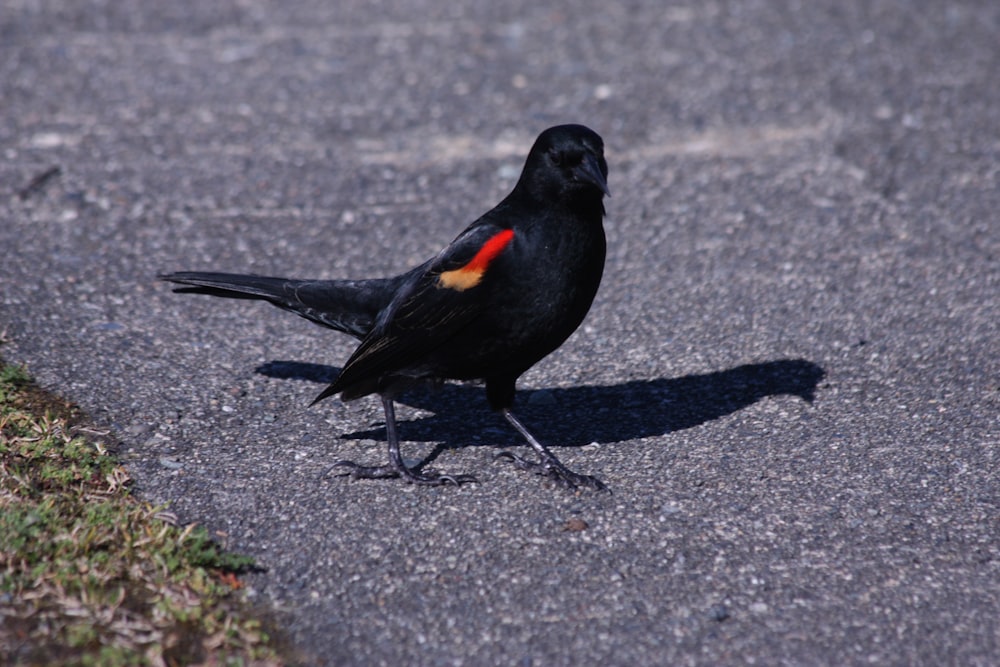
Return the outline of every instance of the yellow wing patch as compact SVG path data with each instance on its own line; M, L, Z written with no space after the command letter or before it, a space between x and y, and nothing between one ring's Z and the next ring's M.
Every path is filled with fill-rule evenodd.
M462 291L474 287L481 281L485 272L484 270L466 269L465 267L458 269L441 273L438 278L438 283L440 287Z

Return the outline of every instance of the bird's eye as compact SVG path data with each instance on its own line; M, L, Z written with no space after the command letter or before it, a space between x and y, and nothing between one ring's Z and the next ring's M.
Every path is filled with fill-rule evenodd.
M550 159L553 165L557 167L572 167L581 163L583 159L582 154L570 153L556 150L552 150L549 154Z

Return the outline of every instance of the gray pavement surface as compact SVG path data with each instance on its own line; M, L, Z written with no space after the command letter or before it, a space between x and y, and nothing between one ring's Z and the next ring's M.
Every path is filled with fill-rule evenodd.
M8 342L0 350L112 431L142 495L216 531L232 549L254 555L269 571L249 577L251 598L275 609L302 664L371 665L999 664L1000 636L1000 4L993 2L536 2L364 2L6 0L0 8L0 328ZM204 268L306 277L360 277L398 272L428 257L510 189L535 134L557 122L584 122L605 136L610 166L609 255L603 287L586 323L564 347L521 379L520 414L571 468L602 477L614 494L568 493L492 459L520 441L471 385L414 393L401 410L405 455L445 471L475 473L482 484L437 490L321 476L339 458L378 462L385 456L380 408L374 400L305 407L351 352L351 340L264 305L173 294L157 272Z

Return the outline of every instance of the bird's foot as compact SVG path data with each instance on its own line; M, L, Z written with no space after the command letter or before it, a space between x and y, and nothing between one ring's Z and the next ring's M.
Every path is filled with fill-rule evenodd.
M474 476L466 474L449 475L430 471L416 471L404 466L396 467L391 465L375 466L365 466L349 461L343 460L334 464L331 468L342 468L346 470L339 476L348 476L354 479L387 479L400 478L409 483L428 486L452 485L459 486L465 483L479 482Z
M590 488L599 491L608 491L607 486L596 477L573 472L555 458L532 461L507 451L503 451L495 455L494 459L504 459L511 462L520 469L529 471L542 476L547 477L559 486L571 490L581 487Z

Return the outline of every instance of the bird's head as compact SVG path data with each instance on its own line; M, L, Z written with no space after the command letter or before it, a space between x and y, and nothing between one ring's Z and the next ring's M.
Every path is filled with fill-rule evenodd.
M561 125L547 129L539 135L530 151L516 189L522 188L533 196L548 201L563 201L570 203L577 199L600 201L603 196L610 196L607 181L608 169L603 152L603 141L597 133L582 125Z

